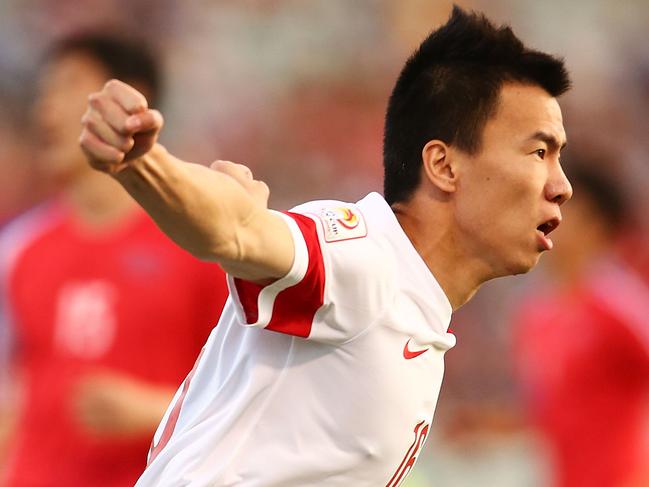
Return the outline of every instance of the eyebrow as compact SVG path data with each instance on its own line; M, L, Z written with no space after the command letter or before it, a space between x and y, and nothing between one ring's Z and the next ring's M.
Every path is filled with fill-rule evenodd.
M531 135L528 140L537 140L541 141L545 143L553 150L561 150L567 146L567 142L560 143L559 139L552 135L546 132L542 131L538 131Z

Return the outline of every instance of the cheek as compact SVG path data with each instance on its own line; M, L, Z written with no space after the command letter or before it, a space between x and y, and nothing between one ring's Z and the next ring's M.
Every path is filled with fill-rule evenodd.
M465 194L464 197L458 198L457 213L458 224L462 233L466 234L471 239L477 242L482 242L493 240L496 236L502 232L501 226L502 222L501 207L501 196L489 187L483 186L480 191L472 191Z
M87 109L87 98L76 93L68 98L69 102L62 110L61 123L64 123L69 132L70 130L81 131L81 119L86 111Z
M458 222L463 231L471 233L479 240L494 243L518 238L519 234L534 220L535 193L531 188L529 182L522 178L512 178L507 175L493 176L489 175L473 182L465 187L463 192L457 199L457 208Z

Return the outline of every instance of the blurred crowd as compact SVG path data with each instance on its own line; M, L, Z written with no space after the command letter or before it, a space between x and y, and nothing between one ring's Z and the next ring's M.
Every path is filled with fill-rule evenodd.
M576 0L571 2L522 0L461 0L460 6L483 11L495 21L510 23L526 44L565 57L575 88L561 100L569 143L562 161L576 182L574 202L567 205L562 226L556 232L556 250L530 275L491 282L453 318L452 327L459 344L447 354L445 376L432 435L408 486L568 486L637 487L649 485L649 311L649 225L649 116L649 49L644 41L649 20L648 1ZM44 169L34 122L44 54L58 38L80 31L105 30L141 39L153 48L162 67L164 129L162 142L183 159L204 163L221 158L244 163L271 188L270 206L283 210L308 199L331 198L353 201L382 186L382 126L387 97L406 56L431 29L446 20L452 3L429 0L230 0L178 2L169 0L0 0L0 226L61 192L61 183ZM618 440L625 456L598 477L600 484L588 480L597 453L612 450ZM12 339L0 325L0 385L8 383ZM600 422L631 402L635 409L624 413L630 423ZM625 480L614 480L620 462L635 473ZM569 456L590 444L586 459ZM0 389L0 405L16 393ZM615 428L622 435L612 440L608 433ZM5 456L0 440L0 474ZM577 472L568 472L562 462L568 461Z

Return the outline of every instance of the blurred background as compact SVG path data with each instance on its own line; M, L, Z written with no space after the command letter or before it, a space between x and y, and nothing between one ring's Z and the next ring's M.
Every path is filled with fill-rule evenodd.
M182 159L205 163L222 158L247 164L271 189L271 207L283 210L308 199L331 198L354 201L382 187L381 145L383 117L387 98L404 60L428 32L446 20L452 3L430 0L207 0L180 2L167 0L0 0L0 226L57 190L39 173L33 140L31 108L42 54L57 37L88 28L112 29L143 38L154 47L164 68L163 143ZM564 224L556 233L557 248L565 241L572 254L546 258L534 274L489 282L474 300L453 316L452 327L459 344L447 354L447 369L432 434L407 485L446 487L477 486L558 486L560 449L552 440L569 434L569 426L557 433L556 423L576 420L555 417L538 405L551 404L551 381L527 364L536 353L542 369L563 353L572 358L567 341L578 325L562 321L562 305L542 301L554 291L572 286L592 267L614 260L616 269L623 268L626 277L606 283L619 292L630 278L634 291L649 283L649 116L649 46L646 41L649 7L647 0L615 2L608 0L477 0L456 2L464 7L483 11L493 20L510 24L527 45L565 57L575 88L561 100L569 143L564 166L585 167L619 189L625 209L596 229L563 233L570 220L567 209ZM613 304L601 313L624 332L604 331L607 345L572 366L568 360L558 374L565 379L568 370L605 361L616 335L629 333L615 360L621 375L632 369L640 377L623 391L634 387L645 426L649 425L649 314L628 318L618 309L639 308L649 301L640 289L622 305ZM642 451L626 483L583 483L592 486L649 486L649 450ZM559 315L546 317L545 323L566 325L552 342L533 322L550 305ZM595 387L602 398L619 393L605 388L605 373L582 376L585 383L601 378ZM593 221L613 202L599 201L597 191L589 193ZM585 250L597 230L604 249ZM590 414L592 405L576 403L577 417ZM596 433L584 432L584 442L606 441ZM606 428L603 418L590 421L594 429ZM566 384L559 400L567 402L571 386ZM579 327L590 320L587 312L578 320ZM649 445L649 427L641 433ZM640 421L628 428L640 432ZM573 341L582 343L584 335L578 334ZM630 355L635 362L623 363Z

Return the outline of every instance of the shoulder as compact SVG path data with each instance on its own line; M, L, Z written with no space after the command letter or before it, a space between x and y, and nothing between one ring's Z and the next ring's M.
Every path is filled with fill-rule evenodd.
M311 201L292 208L288 213L307 216L315 222L321 235L321 240L326 243L339 242L360 239L365 239L369 242L379 237L385 230L384 222L390 209L381 196L376 193L372 193L356 203L334 200L321 200Z
M6 275L20 257L31 248L53 233L64 222L64 211L56 203L46 203L27 211L16 217L3 227L0 233L0 274Z
M649 327L647 326L649 313L649 287L635 271L618 262L612 261L599 267L590 280L589 289L592 294L594 306L599 308L626 325L630 329L641 337L643 342L649 344Z
M356 203L333 200L312 201L292 209L288 214L294 218L309 219L308 231L300 227L310 250L314 246L318 247L318 252L309 254L321 262L324 273L327 277L325 300L339 304L353 302L354 307L363 309L380 307L376 303L385 302L394 291L398 269L398 251L389 235L390 227L383 222L389 208L379 195L375 195L383 202L384 207L367 204L369 196Z

